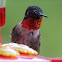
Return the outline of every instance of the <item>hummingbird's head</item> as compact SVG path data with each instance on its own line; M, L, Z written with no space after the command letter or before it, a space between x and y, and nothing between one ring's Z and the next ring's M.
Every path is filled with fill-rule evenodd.
M26 19L30 17L31 18L35 18L39 19L43 17L41 16L47 17L49 16L44 15L41 9L39 8L41 7L33 6L29 6L26 11L25 14L24 20L25 19Z
M35 30L39 29L42 24L43 20L42 16L47 17L49 16L44 15L42 11L39 7L35 6L29 6L26 11L25 14L25 16L22 22L22 27L24 27L26 29L32 30L31 29Z

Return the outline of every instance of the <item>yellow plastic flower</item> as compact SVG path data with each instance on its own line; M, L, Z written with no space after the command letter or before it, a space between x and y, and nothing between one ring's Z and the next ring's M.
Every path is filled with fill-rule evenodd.
M8 44L4 44L1 46L7 46L11 48L11 49L15 49L13 50L20 52L18 53L22 53L33 54L37 55L39 53L35 50L34 50L31 48L25 45L21 44L14 43L10 43Z
M15 51L15 50L10 48L6 46L1 46L0 49L0 55L5 56L19 56L20 55L19 52Z

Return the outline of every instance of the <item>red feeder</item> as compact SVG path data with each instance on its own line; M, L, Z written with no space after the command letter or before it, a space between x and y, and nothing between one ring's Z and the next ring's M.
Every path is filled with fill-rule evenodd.
M5 1L7 0L0 0L0 28L5 25L5 4L6 2ZM0 30L0 47L1 45L1 28Z
M62 58L55 58L57 59L52 59L51 62L62 62Z

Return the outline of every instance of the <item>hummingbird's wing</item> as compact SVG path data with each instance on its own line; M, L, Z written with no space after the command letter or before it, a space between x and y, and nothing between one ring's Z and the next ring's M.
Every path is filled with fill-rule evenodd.
M18 42L18 39L17 39L19 35L20 34L18 34L16 29L17 25L12 29L11 38L11 42L15 42L15 44L17 40Z
M22 41L22 38L23 38L23 34L22 33L23 33L23 28L22 28L22 25L21 22L18 24L12 29L12 33L11 33L11 42L14 42L14 43L20 43L21 42L22 43L23 41ZM21 37L22 37L22 38ZM21 41L22 41L22 42Z

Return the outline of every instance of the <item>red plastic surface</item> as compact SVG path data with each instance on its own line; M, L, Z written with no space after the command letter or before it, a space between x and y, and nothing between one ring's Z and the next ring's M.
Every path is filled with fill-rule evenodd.
M52 59L51 62L62 62L62 59Z

